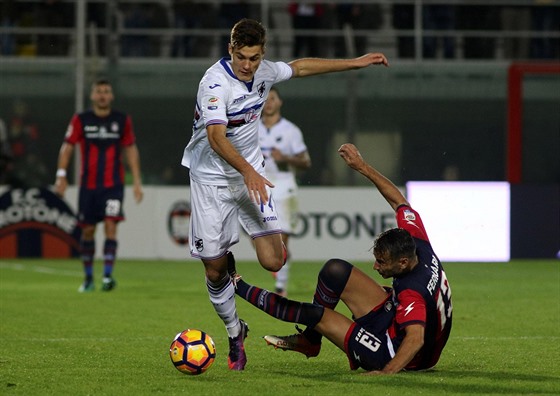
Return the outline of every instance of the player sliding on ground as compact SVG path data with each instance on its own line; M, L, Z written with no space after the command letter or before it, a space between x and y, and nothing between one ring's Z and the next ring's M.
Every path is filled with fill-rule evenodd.
M431 368L437 363L450 334L452 323L451 289L442 266L433 250L419 214L411 206L396 186L364 160L356 147L351 144L343 144L338 151L340 155L348 165L371 181L395 211L398 227L381 233L374 242L373 251L375 258L373 268L384 278L393 278L392 288L382 286L359 269L343 259L332 259L326 262L319 274L313 303L298 302L246 283L235 271L234 261L230 263L229 271L236 283L236 293L245 300L272 316L284 321L307 325L305 330L291 336L265 336L266 342L280 349L297 351L309 357L317 357L321 348L321 342L323 335L347 354L351 369L363 368L373 374L390 374L405 370L419 370ZM341 299L353 314L354 321L334 310Z

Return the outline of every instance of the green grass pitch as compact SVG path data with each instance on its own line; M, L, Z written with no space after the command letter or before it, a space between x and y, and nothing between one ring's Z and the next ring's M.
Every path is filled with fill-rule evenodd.
M198 262L120 260L114 270L119 285L112 293L101 292L99 282L102 265L96 262L97 288L94 293L80 294L76 292L83 276L77 260L4 260L0 262L0 395L11 395L358 395L539 394L560 394L560 262L556 260L530 260L505 263L447 263L445 267L452 286L454 309L454 325L450 340L436 369L421 373L405 373L383 377L364 376L362 371L350 371L344 354L326 340L318 358L307 359L300 354L276 350L266 345L261 336L268 334L289 334L294 332L294 326L272 318L238 298L239 315L249 323L250 331L246 344L248 363L244 372L230 372L227 368L227 340L225 330L208 301L202 265ZM199 328L210 334L216 343L217 360L207 372L199 376L187 376L177 371L170 362L168 348L175 334L188 327ZM320 263L293 263L291 270L290 298L307 301L311 300ZM268 288L273 288L273 278L256 263L240 262L237 269L248 282ZM372 275L371 263L361 263L360 267Z

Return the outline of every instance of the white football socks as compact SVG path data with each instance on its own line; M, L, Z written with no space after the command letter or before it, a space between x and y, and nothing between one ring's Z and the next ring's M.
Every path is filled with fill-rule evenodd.
M216 312L224 323L227 331L230 338L236 337L241 331L241 327L236 309L235 294L235 289L229 275L227 275L218 283L213 283L206 279L206 282L210 300L213 305Z

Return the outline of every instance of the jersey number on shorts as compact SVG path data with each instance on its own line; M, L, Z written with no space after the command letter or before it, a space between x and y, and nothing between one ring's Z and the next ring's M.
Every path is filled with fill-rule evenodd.
M381 341L376 337L373 334L369 333L363 329L361 329L358 333L356 337L356 340L361 344L372 351L373 352L377 352L379 349L381 345Z
M118 200L107 200L106 202L105 215L108 216L118 216L120 213L120 208L121 202Z

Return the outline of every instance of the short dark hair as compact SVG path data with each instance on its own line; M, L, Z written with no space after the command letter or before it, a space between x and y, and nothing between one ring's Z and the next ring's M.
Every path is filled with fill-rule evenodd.
M394 228L380 233L374 243L373 250L376 255L388 254L391 260L401 259L402 257L411 258L416 254L416 245L410 233L404 229L400 228Z
M92 87L94 87L102 85L107 85L111 86L111 84L110 80L106 77L99 77L92 83Z
M260 22L252 19L244 18L237 22L233 27L231 31L230 43L233 48L251 47L260 45L264 48L266 44L266 30Z
M275 91L279 99L282 99L282 97L277 87L273 85L270 90L270 92Z

